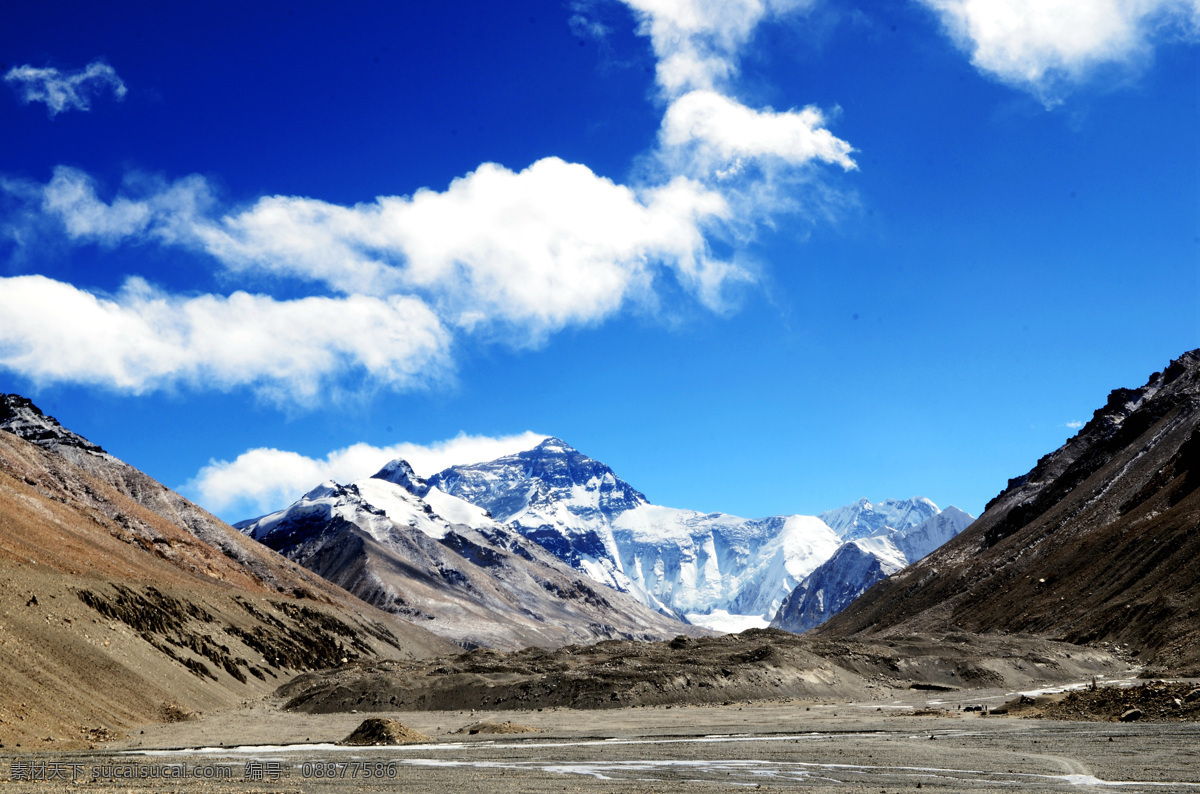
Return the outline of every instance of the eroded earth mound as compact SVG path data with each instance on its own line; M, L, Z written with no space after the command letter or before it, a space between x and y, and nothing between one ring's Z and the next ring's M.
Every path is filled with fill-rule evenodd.
M1132 687L1104 686L1072 691L1040 709L1041 715L1049 719L1095 721L1141 721L1168 722L1200 720L1200 687L1194 684L1186 684L1151 681Z
M1128 669L1123 660L1107 652L1030 638L962 635L897 637L884 641L818 641L779 630L767 629L709 638L678 637L666 643L615 641L550 650L532 649L506 653L484 650L440 660L366 662L300 676L279 688L277 694L288 699L287 709L313 713L481 709L591 708L712 703L783 698L816 700L881 698L896 690L925 689L942 691L983 687L1027 688L1037 683L1082 681L1093 675L1111 675Z
M344 745L357 746L390 746L431 741L430 737L395 720L383 718L367 718L354 731L338 744Z

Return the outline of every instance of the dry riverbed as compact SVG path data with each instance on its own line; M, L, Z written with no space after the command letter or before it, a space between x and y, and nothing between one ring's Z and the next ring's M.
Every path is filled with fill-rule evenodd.
M975 707L997 708L1020 694L1000 689L963 692L894 692L884 699L820 704L801 700L605 710L435 711L312 715L281 710L281 701L269 699L182 722L149 726L121 741L83 752L26 752L0 759L0 791L52 792L78 788L127 791L268 792L419 789L423 792L708 791L734 786L778 790L867 792L924 790L994 792L1082 791L1117 785L1124 791L1200 791L1200 724L1193 722L1076 722L1011 716L986 716ZM431 738L430 742L383 748L338 746L366 716L388 716ZM538 732L515 735L469 734L460 730L483 720L529 726ZM40 773L56 772L60 780L12 780Z

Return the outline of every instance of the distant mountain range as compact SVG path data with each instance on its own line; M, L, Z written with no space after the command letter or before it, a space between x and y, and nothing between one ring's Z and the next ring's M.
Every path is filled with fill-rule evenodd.
M950 505L946 510L931 516L914 527L899 531L887 524L876 522L873 528L866 522L838 522L853 539L843 543L830 558L805 578L783 602L771 623L773 627L801 634L819 625L840 612L874 584L927 555L970 525L974 517ZM872 528L873 534L861 535L864 528Z
M752 519L654 505L608 467L555 438L547 438L531 449L483 463L449 467L424 481L404 460L393 460L374 476L345 485L326 481L282 511L236 524L238 529L379 607L417 622L466 647L550 646L618 637L652 639L696 632L688 624L727 632L767 626L791 592L830 559L847 538L882 537L901 565L962 528L963 521L928 522L944 514L928 499L887 500L876 505L864 500L825 515L838 531L819 517L795 515ZM860 593L877 579L849 572L848 592ZM956 509L947 514L970 518Z
M922 497L873 503L866 500L817 516L790 515L755 519L654 505L606 465L584 455L558 438L548 438L532 449L484 463L450 467L428 479L430 485L480 507L595 580L617 590L628 592L645 604L667 613L682 615L693 623L727 631L766 626L795 588L834 555L845 541L873 535L897 536L895 542L907 544L904 551L894 550L902 564L931 550L929 544L964 526L958 519L915 531L924 522L941 514L936 505ZM860 592L875 581L853 580L850 589Z
M343 486L331 481L321 484L286 509L236 526L243 532L378 607L409 619L464 647L521 648L531 646L551 647L610 639L663 639L696 632L695 628L649 608L628 595L606 587L559 560L542 546L492 519L486 511L423 481L403 460L392 461L374 476Z
M841 636L954 630L1037 634L1078 643L1118 643L1130 648L1142 663L1181 674L1200 675L1200 441L1200 351L1189 351L1138 388L1114 390L1081 431L1057 450L1041 458L1029 472L1011 480L974 524L924 559L876 586L817 631L826 636Z

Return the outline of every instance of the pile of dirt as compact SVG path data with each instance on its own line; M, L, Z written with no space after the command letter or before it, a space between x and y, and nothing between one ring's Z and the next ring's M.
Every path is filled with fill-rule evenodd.
M1100 687L1070 692L1054 702L1041 707L1041 715L1047 719L1095 721L1142 721L1163 722L1200 721L1200 689L1196 685L1154 681L1133 687Z
M367 718L352 733L338 743L342 745L363 746L388 746L431 741L430 737L406 726L398 721L384 718Z
M537 733L539 729L529 726L514 723L507 721L500 723L481 721L462 728L455 733L474 735L496 735L530 733Z
M435 660L366 662L303 675L276 690L287 702L285 708L310 713L361 711L569 708L606 708L724 703L788 698L810 700L882 698L915 688L938 691L991 687L1027 688L1051 682L1069 682L1126 670L1119 658L1101 651L1036 639L990 635L912 636L881 641L819 641L772 628L710 638L678 637L668 642L609 641L587 646L569 646L555 650L531 649L506 653L481 649L458 657Z

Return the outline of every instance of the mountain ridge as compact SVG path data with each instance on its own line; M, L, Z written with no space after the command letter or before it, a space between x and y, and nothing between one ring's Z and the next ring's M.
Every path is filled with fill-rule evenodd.
M139 723L183 718L195 711L223 708L268 693L278 684L303 671L377 658L410 658L455 652L454 646L424 630L379 611L251 541L155 481L67 429L19 395L0 396L0 599L0 664L6 683L0 690L0 744L20 743L56 750L81 747L117 735ZM224 535L229 554L193 532L200 525L206 535Z
M1129 643L1153 669L1200 672L1200 546L1200 399L1200 350L1181 355L1137 389L1116 388L1081 430L1058 449L1042 457L1026 474L1011 479L974 525L928 557L871 589L852 605L816 631L830 636L934 630L952 625L963 630L1021 632L1081 643Z
M651 504L643 493L619 478L610 467L581 453L557 437L548 437L534 448L478 464L452 466L427 478L430 485L479 506L599 583L633 595L643 603L664 613L686 616L691 622L716 627L765 627L795 586L834 553L844 539L820 517L795 515L747 519L723 513L706 513ZM921 496L906 500L887 500L875 505L866 500L822 515L836 517L844 533L858 535L907 529L940 512L936 505Z
M377 606L416 621L464 647L518 648L531 645L545 647L607 639L659 639L697 630L647 608L627 595L591 584L544 548L491 518L487 511L449 494L416 475L409 463L399 459L391 461L373 476L350 484L323 483L283 510L238 525L241 531Z

